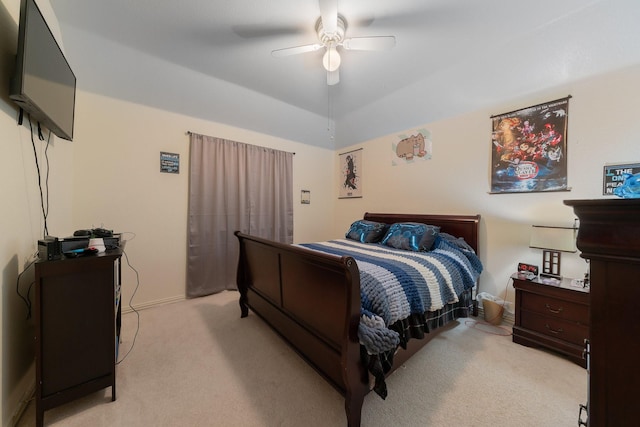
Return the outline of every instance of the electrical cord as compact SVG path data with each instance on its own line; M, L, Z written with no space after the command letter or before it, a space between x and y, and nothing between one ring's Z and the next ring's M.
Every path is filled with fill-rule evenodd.
M28 116L30 131L30 137L32 145L37 173L41 205L41 209L43 214L43 237L48 236L48 225L47 221L49 209L49 179L50 165L48 155L48 149L50 145L51 131L49 131L44 152L46 163L45 190L43 191L41 170L34 138L34 134L33 123L30 115ZM27 309L27 313L26 320L30 319L32 315L32 304L30 298L30 293L35 282L31 282L28 288L25 296L20 291L20 280L22 276L37 260L37 252L33 255L33 259L18 276L16 282L16 292L26 305ZM45 141L39 121L38 121L38 137L41 141ZM20 112L19 123L21 126L23 118L23 111L21 107Z
M47 142L47 146L45 149L45 155L47 167L46 183L47 205L45 208L45 201L42 184L40 167L34 138L33 123L29 114L30 135L34 154L34 158L37 171L39 193L40 191L41 208L43 215L44 226L43 233L43 237L48 236L48 227L47 223L48 209L48 187L49 165L47 151L49 144L49 139ZM39 123L38 124L38 132L40 140L44 140ZM51 133L49 131L49 138L50 140Z
M124 361L133 349L135 345L136 339L139 331L140 325L140 315L138 311L132 306L132 301L138 289L140 284L139 275L138 271L132 266L130 262L127 254L125 250L121 248L123 254L124 254L127 264L134 272L136 276L136 286L130 298L129 303L129 308L136 314L137 322L136 332L135 332L131 346L127 352L120 360L116 362L116 366L117 365Z
M133 236L129 239L122 239L125 241L130 241L135 239L136 235L136 233L127 231L123 232L121 232L120 235L123 236L126 234L129 234Z
M44 152L46 163L45 187L46 193L46 214L45 218L48 218L49 212L49 181L50 165L48 155L48 151L50 144L51 135L51 131L49 131ZM45 221L45 236L48 235L48 231L47 226Z
M20 291L20 280L22 276L37 260L34 254L34 259L26 266L22 272L18 274L16 282L16 292L18 296L22 299L25 304L27 309L27 313L26 320L30 319L32 314L32 309L31 311L32 304L30 298L30 292L35 282L31 282L27 290L26 296L22 295Z

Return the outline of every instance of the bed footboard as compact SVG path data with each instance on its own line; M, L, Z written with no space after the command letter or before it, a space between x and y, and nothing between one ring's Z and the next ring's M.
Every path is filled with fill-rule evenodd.
M354 259L348 256L340 257L296 246L283 244L236 232L240 245L237 279L242 317L246 317L250 309L265 320L299 354L345 397L345 408L349 427L360 426L362 405L365 396L369 391L369 379L367 369L361 361L358 333L361 306L360 295L360 272ZM419 222L439 226L442 231L462 238L478 252L480 215L443 215L366 213L363 219L391 224L397 222ZM393 357L393 366L384 376L389 375L406 361L444 328L440 328L428 334L422 339L409 341L406 349L399 348Z
M282 244L235 231L240 245L237 279L242 317L247 317L249 309L262 318L299 354L345 397L345 408L349 426L355 427L360 425L361 410L364 397L369 392L367 372L360 362L360 346L358 336L358 329L360 314L360 282L359 271L353 258L334 256L295 246Z

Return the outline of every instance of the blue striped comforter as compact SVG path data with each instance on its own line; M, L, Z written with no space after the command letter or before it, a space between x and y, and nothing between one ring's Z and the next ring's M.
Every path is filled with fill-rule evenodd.
M299 246L340 256L352 256L358 265L361 279L361 320L359 328L359 339L369 354L377 354L396 349L399 343L399 334L388 327L398 321L406 318L413 314L421 314L443 308L446 304L458 302L458 296L464 291L474 286L482 270L482 264L472 249L461 240L441 233L435 241L433 249L428 252L417 252L395 249L378 244L363 244L353 240L341 239L324 242L304 244Z

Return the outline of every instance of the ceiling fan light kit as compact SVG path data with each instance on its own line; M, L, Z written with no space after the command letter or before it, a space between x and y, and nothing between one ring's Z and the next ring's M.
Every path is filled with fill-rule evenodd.
M337 25L335 31L330 33L325 30L321 16L316 23L316 30L319 40L326 49L322 61L324 68L329 72L336 72L341 63L341 58L336 47L340 45L344 39L346 23L342 16L338 15L337 18ZM329 80L327 81L329 85L336 84L339 80L336 81L334 76L334 80Z
M325 52L322 59L323 66L327 72L327 85L336 85L339 81L339 69L341 62L341 58L337 48L340 47L346 50L357 50L370 51L391 50L395 45L395 36L380 36L345 38L347 23L344 17L337 13L337 0L320 0L321 17L316 20L315 29L319 43L272 50L272 56L281 57L315 51L324 48Z
M339 54L334 46L328 48L323 56L323 65L326 70L330 72L336 71L340 67L341 59Z

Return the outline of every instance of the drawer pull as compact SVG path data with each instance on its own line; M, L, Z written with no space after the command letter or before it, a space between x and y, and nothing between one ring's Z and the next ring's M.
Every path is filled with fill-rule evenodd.
M544 324L548 331L554 334L559 334L563 332L563 330L562 328L556 329L551 328L548 324Z
M563 310L563 308L561 307L557 309L553 309L549 304L545 304L546 309L551 312L555 314L558 314L562 312Z

